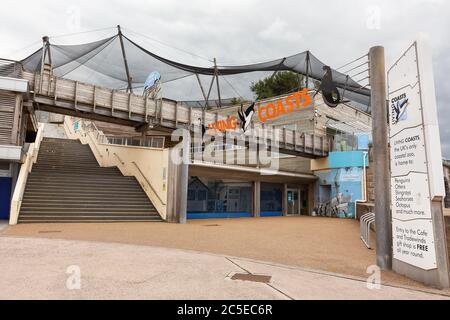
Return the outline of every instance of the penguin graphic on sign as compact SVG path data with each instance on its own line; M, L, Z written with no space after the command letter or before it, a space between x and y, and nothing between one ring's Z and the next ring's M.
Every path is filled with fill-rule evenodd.
M397 101L392 104L393 116L393 124L396 124L407 119L407 108L409 104L409 99L405 97L406 98Z

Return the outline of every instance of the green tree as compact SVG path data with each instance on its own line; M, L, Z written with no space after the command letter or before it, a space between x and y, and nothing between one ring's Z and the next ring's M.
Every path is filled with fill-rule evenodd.
M265 99L270 98L276 96L283 95L294 91L300 88L300 86L303 81L303 76L293 72L289 71L284 71L282 72L278 72L274 75L273 75L252 83L250 89L255 95L257 100Z
M241 97L234 97L236 98L232 98L232 101L231 99L230 104L234 106L236 105L240 105L246 103L245 99L244 99Z

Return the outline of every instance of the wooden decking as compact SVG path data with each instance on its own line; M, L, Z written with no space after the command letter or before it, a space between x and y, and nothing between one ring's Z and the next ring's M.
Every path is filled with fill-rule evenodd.
M156 128L170 131L181 128L193 130L202 124L206 126L228 118L218 114L184 106L174 101L165 99L155 100L132 94L54 76L48 71L44 71L43 76L38 73L32 73L24 71L22 77L29 81L30 88L35 105L42 110L92 119L128 125L138 128ZM254 139L260 143L269 143L277 139L280 152L290 154L314 158L327 156L330 147L330 143L327 137L307 134L286 129L278 130L255 122L250 135L244 135L236 131L235 135L247 141Z

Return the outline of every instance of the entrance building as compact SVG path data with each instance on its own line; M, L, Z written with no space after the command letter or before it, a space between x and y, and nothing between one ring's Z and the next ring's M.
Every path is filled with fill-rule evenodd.
M187 219L230 218L273 217L308 215L314 209L314 192L317 179L313 174L303 174L278 171L276 175L264 175L262 169L223 165L203 164L194 164L189 167L190 176L188 186Z

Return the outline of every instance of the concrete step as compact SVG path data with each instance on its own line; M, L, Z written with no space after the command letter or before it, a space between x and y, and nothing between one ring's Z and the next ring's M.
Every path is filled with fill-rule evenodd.
M76 140L45 138L42 142L38 157L27 182L20 212L19 223L50 223L54 222L69 223L91 222L95 223L102 222L161 221L161 218L136 179L132 177L124 177L117 167L107 168L100 167L94 155L88 145L83 145Z
M120 197L143 196L147 196L142 189L140 190L136 188L124 190L92 190L77 190L76 194L73 190L63 190L59 189L49 190L42 190L38 189L34 190L25 190L25 194L24 198L29 195L30 196L55 197L59 196L80 197L91 197L89 196L98 197L115 197L120 196Z
M36 175L43 175L41 176L56 174L79 175L87 175L91 174L100 175L117 175L118 173L117 171L98 169L92 169L89 167L81 168L83 167L70 167L60 168L52 167L54 168L48 167L46 168L40 167L32 169ZM107 169L109 168L104 168Z
M95 219L75 219L65 220L57 219L57 217L51 217L53 218L40 220L34 219L27 219L19 220L19 223L24 224L34 224L43 223L47 224L66 223L74 223L72 224L81 223L95 223L99 224L106 223L124 223L151 222L153 223L162 222L161 219L153 218L155 219L144 219L146 218L139 219L119 218L115 217L112 219L105 219L101 220Z
M143 212L105 212L89 211L85 211L71 212L53 212L41 211L32 213L28 212L21 213L20 218L32 217L36 218L51 217L57 217L63 219L70 217L91 217L99 219L99 220L105 217L139 217L148 218L159 217L157 213L153 211Z
M40 216L44 215L59 216L64 217L62 216L73 215L75 216L80 215L84 215L101 216L106 214L113 215L137 215L141 214L145 216L151 214L157 214L156 210L152 208L142 209L138 209L118 208L122 210L118 210L108 209L101 210L97 208L63 208L65 209L57 208L52 209L42 208L24 208L21 212L22 215L29 215Z
M75 221L82 222L93 221L104 222L121 220L138 221L161 221L160 217L155 215L156 216L139 216L127 215L123 216L117 215L93 216L68 216L64 217L58 216L50 216L52 215L38 217L36 216L29 216L25 215L20 218L20 222L31 221L43 221L48 222L63 221L61 222L68 221Z
M41 202L37 203L29 202L23 202L21 207L24 211L28 211L32 209L41 210L59 210L63 209L68 211L81 209L90 208L97 211L109 211L132 210L130 211L143 210L154 209L153 205L149 203L111 203L107 205L103 202L104 203L95 203L81 202L76 203L70 203L66 202L62 203L48 202Z
M40 181L36 180L28 181L26 186L37 186L39 187L54 186L87 187L85 186L94 187L109 187L113 185L115 186L128 187L126 186L133 187L140 184L136 181L128 180L122 181L118 179L109 181L97 180L85 180L81 178L69 180L70 179L62 180L55 178L53 181L49 180L42 180Z
M62 199L53 200L53 198L43 199L34 199L26 198L22 200L22 205L31 206L41 206L45 205L64 206L73 206L79 204L79 198L67 199L62 200ZM148 199L143 197L141 198L136 198L131 200L129 199L115 199L113 198L107 200L111 206L120 205L124 203L133 203L133 205L144 205L149 206ZM99 204L104 205L105 201L103 198L87 199L83 196L83 203L86 205L95 205Z
M64 167L58 168L47 165L46 166L40 165L42 166L33 166L32 170L29 176L32 177L36 175L40 178L52 178L44 174L51 172L54 176L61 177L82 174L84 172L89 171L108 174L116 175L117 177L130 178L135 178L132 176L123 176L120 170L116 167L96 167L88 166L79 168L73 167ZM90 177L95 179L95 176Z
M138 181L134 177L120 176L119 175L115 176L111 175L105 176L99 176L101 177L93 176L86 175L81 178L84 181L96 181L107 182L112 183L122 181ZM71 175L69 176L56 173L51 176L34 176L30 175L28 182L36 182L59 181L71 182L77 175Z
M59 193L49 192L29 192L23 196L23 200L33 199L40 200L38 199L47 200L51 200L53 199L57 201L76 199L78 200L81 196L82 197L87 200L94 199L101 199L107 201L117 199L117 200L134 201L138 199L148 199L144 192L137 192L134 190L131 192L114 192L116 193L102 192L91 193L85 192L79 192L76 194L71 193L67 194L63 192Z
M60 186L56 186L47 186L43 187L37 186L28 186L25 188L25 192L39 192L44 187L48 193L54 193L58 194L62 193L81 194L85 194L86 192L93 193L97 193L99 187L93 186L63 186L65 187ZM124 192L133 193L138 193L139 185L134 186L136 187L130 188L123 187L121 186L112 185L107 187L101 187L105 192L97 194L109 193L106 191L110 191L112 193L120 193ZM143 192L141 189L139 193Z

